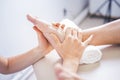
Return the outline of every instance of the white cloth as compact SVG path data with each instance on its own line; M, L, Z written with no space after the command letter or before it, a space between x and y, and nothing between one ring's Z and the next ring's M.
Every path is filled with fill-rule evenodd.
M102 57L102 52L95 46L89 45L85 50L80 61L80 64L89 64L94 63L100 61L100 60Z

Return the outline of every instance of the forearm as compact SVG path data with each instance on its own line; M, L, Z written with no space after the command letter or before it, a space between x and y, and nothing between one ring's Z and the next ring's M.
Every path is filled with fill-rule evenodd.
M98 45L113 44L120 44L120 38L119 34L120 30L120 20L116 20L116 21L111 22L107 24L94 28L83 30L82 34L83 32L83 41L87 39L85 38L87 38L92 34L93 34L93 38L91 42L89 43L92 45Z
M43 54L46 54L44 52L39 50L38 47L35 48L27 52L17 56L11 57L7 59L7 64L4 69L3 72L0 73L6 74L13 73L21 70L33 64L38 61L38 60L44 56Z
M71 72L72 72L76 73L78 69L79 65L79 61L81 60L76 59L78 60L74 59L67 59L63 61L63 67Z

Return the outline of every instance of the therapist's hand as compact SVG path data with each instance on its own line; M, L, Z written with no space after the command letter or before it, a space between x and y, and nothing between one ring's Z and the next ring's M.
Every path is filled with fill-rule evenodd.
M82 42L82 36L81 32L78 31L78 30L71 28L67 28L65 32L65 40L61 43L57 36L55 34L51 34L51 37L50 35L49 39L51 42L52 44L53 42L53 46L56 50L63 60L63 67L65 67L65 68L70 70L72 72L76 72L79 64L79 62L81 58L82 54L84 50L87 46L91 40L92 38L92 36L91 36L84 42Z
M52 43L55 43L55 45L53 45L54 47L62 58L63 60L70 59L80 59L84 50L87 46L90 41L91 41L92 37L91 35L85 42L80 41L82 40L82 36L81 32L78 32L78 30L71 28L67 28L65 34L65 40L61 43L57 36L55 34L51 34L51 37L50 35Z
M53 48L52 47L50 44L44 36L42 32L35 26L32 28L36 31L38 38L38 49L42 52L40 53L44 56L50 52Z

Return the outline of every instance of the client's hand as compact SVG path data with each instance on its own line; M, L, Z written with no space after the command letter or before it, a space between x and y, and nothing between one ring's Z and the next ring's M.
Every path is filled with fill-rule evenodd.
M39 29L35 26L32 28L36 31L38 38L38 44L39 42L38 48L41 52L42 56L44 56L48 53L53 49L49 42L47 40Z

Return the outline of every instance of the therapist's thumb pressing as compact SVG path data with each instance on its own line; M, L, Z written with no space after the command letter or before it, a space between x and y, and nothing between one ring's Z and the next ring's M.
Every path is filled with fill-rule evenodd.
M57 45L61 44L60 43L60 40L59 39L55 34L51 33L50 35L52 42L56 44Z

